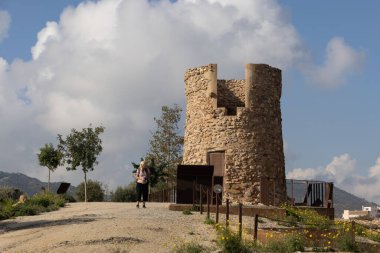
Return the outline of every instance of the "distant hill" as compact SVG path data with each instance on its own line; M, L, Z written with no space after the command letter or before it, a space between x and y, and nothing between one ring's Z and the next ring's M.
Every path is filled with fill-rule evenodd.
M47 190L48 184L47 182L42 182L38 179L27 176L21 173L9 173L0 171L0 187L10 187L18 189L23 192L30 196L35 194L41 192L41 188L43 187ZM56 192L62 182L51 182L51 191ZM72 196L75 196L76 187L71 185L68 190L67 193Z
M378 205L375 203L371 202L347 192L339 188L334 185L333 196L335 218L342 218L343 210L361 210L363 206L369 206L373 207ZM293 184L293 196L297 202L303 202L304 197L306 192L306 187L305 182L302 182ZM291 188L290 181L288 178L287 182L287 186L288 196L292 196L291 192Z
M334 207L335 217L340 218L342 218L343 210L362 210L362 206L378 206L378 204L371 202L368 201L363 198L358 197L339 188L334 186Z

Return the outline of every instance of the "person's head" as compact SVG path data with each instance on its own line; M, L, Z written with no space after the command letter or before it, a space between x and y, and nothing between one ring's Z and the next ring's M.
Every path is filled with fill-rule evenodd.
M145 162L146 161L141 161L140 164L140 169L146 169Z

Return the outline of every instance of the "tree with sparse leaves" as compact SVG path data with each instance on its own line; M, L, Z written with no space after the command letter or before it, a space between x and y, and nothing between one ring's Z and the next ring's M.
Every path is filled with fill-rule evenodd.
M102 151L102 141L99 137L100 134L104 132L105 128L101 126L93 128L91 124L88 128L83 128L82 131L77 131L76 129L72 129L70 134L65 138L62 137L62 135L58 135L59 144L58 146L61 151L64 155L64 159L66 166L67 164L66 170L75 170L79 167L81 167L84 174L84 199L87 203L87 173L94 170L94 166L98 164L97 157Z
M48 190L50 193L50 176L51 172L54 172L61 163L61 162L63 158L63 154L59 149L54 147L51 142L50 144L45 144L45 146L41 148L40 147L40 152L37 154L39 162L40 165L43 166L47 167L49 172L48 177Z
M146 161L151 162L157 167L162 168L162 172L166 175L165 182L168 186L175 184L177 164L178 166L182 161L183 136L179 135L179 129L178 124L181 118L182 109L178 105L174 105L174 107L162 106L162 114L160 118L154 118L157 128L150 140L150 148L146 157Z

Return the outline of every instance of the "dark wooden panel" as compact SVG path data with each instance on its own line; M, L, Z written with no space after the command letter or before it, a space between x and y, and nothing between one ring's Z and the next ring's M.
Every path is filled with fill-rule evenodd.
M208 152L209 158L209 164L214 166L214 176L218 176L222 177L224 176L225 164L225 156L224 152L210 152L209 154Z
M214 168L213 166L203 165L179 165L177 168L177 197L176 204L193 204L194 200L194 196L197 197L199 196L199 185L201 184L207 187L212 187L212 179Z

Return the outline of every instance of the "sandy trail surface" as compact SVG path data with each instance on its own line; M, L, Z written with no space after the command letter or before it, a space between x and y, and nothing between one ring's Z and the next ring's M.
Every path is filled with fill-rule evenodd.
M101 202L97 203L71 203L57 211L42 214L35 216L18 217L14 219L0 221L0 252L79 252L83 253L90 252L156 252L171 252L175 244L194 241L206 246L213 251L217 249L215 242L215 231L213 227L204 224L205 216L195 212L191 215L185 215L181 212L168 210L168 204L162 203L148 203L146 209L136 207L134 203L122 203Z

